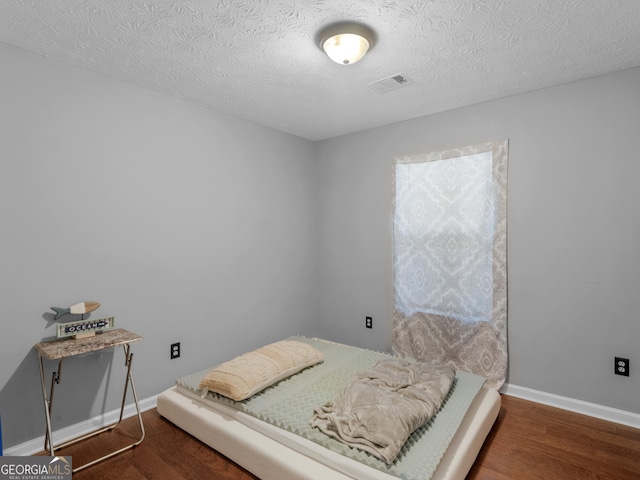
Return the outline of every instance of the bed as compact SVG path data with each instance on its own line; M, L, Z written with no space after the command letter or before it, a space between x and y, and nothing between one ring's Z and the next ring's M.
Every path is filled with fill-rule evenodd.
M159 395L157 409L162 416L263 480L301 479L324 480L369 479L389 480L394 478L448 480L464 480L500 410L500 397L497 391L484 386L481 378L462 372L456 372L454 382L441 407L428 423L411 434L397 458L390 464L383 462L366 452L351 448L308 425L314 407L331 398L352 374L392 355L344 345L319 339L293 337L289 340L306 343L323 352L323 361L284 378L243 401L234 401L220 395L197 388L212 369L205 369L177 380L176 385Z

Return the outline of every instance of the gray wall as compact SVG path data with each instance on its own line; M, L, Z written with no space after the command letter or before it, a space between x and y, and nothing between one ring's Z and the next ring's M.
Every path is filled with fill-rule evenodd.
M0 270L0 326L0 405L5 449L45 433L36 355L32 345L56 333L50 306L66 307L82 301L100 301L102 305L91 317L115 316L117 325L142 335L145 339L133 347L136 385L140 399L152 396L173 384L174 378L206 367L261 344L295 334L314 335L315 309L315 219L313 143L207 109L0 44ZM54 427L59 428L119 407L125 358L119 350L65 361L62 382L55 392ZM169 344L181 341L182 358L169 361Z
M391 220L391 157L421 153L505 138L510 141L508 218L508 239L510 383L640 414L640 384L637 366L640 362L640 204L638 138L640 131L640 68L460 109L317 143L319 262L318 334L333 340L376 348L391 347L390 319L392 312ZM631 379L613 375L613 357L617 354L631 359ZM365 330L364 315L373 315L374 329Z
M118 325L145 336L133 349L136 382L141 398L151 397L171 385L176 377L198 370L264 343L293 334L313 335L387 351L391 344L392 278L391 257L391 157L509 138L509 309L510 383L639 413L640 378L613 376L613 355L628 356L638 366L640 261L639 164L635 146L640 125L640 68L314 143L0 44L0 306L0 404L5 449L43 434L44 422L34 343L55 334L49 307L94 300L104 305L92 317L115 315ZM123 359L118 351L72 359L67 363L56 396L54 427L59 428L118 407ZM182 359L169 361L169 343L182 342ZM374 329L364 329L364 316L373 315Z

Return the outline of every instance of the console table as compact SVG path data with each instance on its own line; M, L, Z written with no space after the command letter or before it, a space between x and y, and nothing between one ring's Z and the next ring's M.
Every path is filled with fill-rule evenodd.
M117 427L122 420L129 383L130 383L141 431L141 437L133 443L85 464L74 468L72 472L76 472L132 448L141 443L144 438L145 434L141 413L131 369L133 355L131 351L131 344L142 339L143 337L120 328L100 332L92 337L77 339L72 338L40 342L34 346L39 355L40 373L46 422L45 442L44 449L49 451L51 456L55 456L54 449L67 446L89 438ZM82 436L55 446L52 438L51 414L53 406L54 390L55 385L60 383L63 360L69 357L113 348L119 346L123 346L127 370L119 419L116 423L99 429ZM44 359L51 360L58 360L58 369L53 372L49 394L45 383Z

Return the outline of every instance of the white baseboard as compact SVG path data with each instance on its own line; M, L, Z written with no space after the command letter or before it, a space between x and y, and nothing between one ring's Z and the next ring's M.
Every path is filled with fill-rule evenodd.
M120 413L120 408L114 410L73 425L57 430L52 433L54 440L54 445L59 444L86 434L103 427L113 424L118 420ZM45 435L41 435L43 436L3 450L4 456L29 456L39 452L43 451ZM139 402L141 411L149 410L156 407L157 403L157 396L153 396ZM123 419L137 415L134 403L125 406L123 415Z
M549 393L509 384L505 384L500 391L503 394L520 398L574 412L616 423L629 426L640 429L640 414L635 413L565 397Z

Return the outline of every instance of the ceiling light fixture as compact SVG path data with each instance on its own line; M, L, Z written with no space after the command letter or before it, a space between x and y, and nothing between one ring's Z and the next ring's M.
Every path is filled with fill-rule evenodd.
M336 63L347 65L355 63L361 59L374 45L376 38L375 34L371 29L364 25L353 22L342 22L331 25L319 32L316 39L319 47Z

